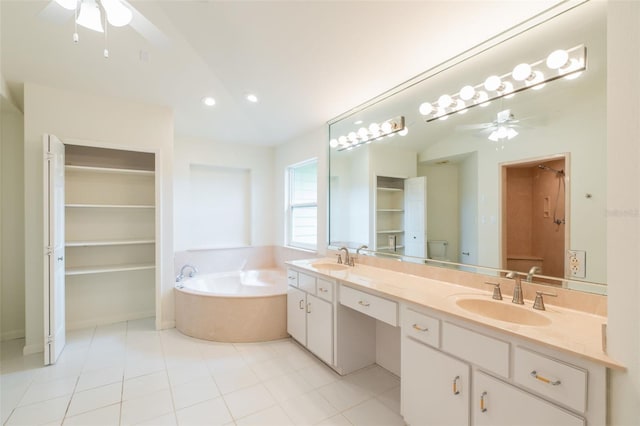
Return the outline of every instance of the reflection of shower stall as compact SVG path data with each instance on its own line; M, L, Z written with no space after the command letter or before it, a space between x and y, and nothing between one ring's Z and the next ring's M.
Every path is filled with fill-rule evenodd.
M566 179L568 162L565 156L508 164L502 166L503 185L502 198L503 231L502 246L502 268L526 273L534 266L540 267L542 275L564 277L564 257L565 249L568 245L567 208L567 194Z

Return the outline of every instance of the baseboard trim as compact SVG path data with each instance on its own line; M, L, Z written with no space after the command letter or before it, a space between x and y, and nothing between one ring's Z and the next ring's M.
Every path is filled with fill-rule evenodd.
M25 333L24 329L20 329L22 330L15 330L7 331L0 333L0 341L4 341L17 339L25 337Z
M160 329L165 330L163 329L168 329L175 328L175 320L171 320L169 321L162 321L160 324Z
M23 355L28 355L45 352L44 351L44 344L34 344L30 345L25 345L23 349Z
M66 330L69 331L98 326L133 320L155 317L155 311L149 311L145 312L141 312L123 315L99 318L92 318L91 320L87 320L72 322L68 322L66 325Z

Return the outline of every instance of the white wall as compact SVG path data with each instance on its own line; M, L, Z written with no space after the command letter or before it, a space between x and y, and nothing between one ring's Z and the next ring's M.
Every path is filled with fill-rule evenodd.
M327 243L328 184L328 127L324 125L313 131L275 147L275 167L274 171L275 183L273 194L275 205L275 213L272 224L275 230L274 244L282 246L285 242L285 183L286 167L313 158L318 158L318 231L317 252L321 254L326 253Z
M637 425L640 421L640 309L640 220L640 127L638 119L640 115L640 17L640 2L609 1L608 6L608 23L607 27L608 59L607 111L608 133L607 237L608 323L608 340L609 354L628 368L626 372L614 371L610 376L609 425Z
M144 105L118 99L68 91L27 83L24 88L25 145L24 149L25 209L25 279L26 339L25 354L43 350L43 182L42 163L43 159L42 134L49 133L56 135L63 141L85 141L112 148L148 150L156 153L157 174L160 182L158 222L156 226L160 231L160 241L156 242L160 257L156 304L161 316L155 320L158 327L171 327L174 321L173 300L173 181L173 119L171 110L163 107Z
M25 320L24 301L25 288L24 271L24 193L23 189L24 175L23 155L24 121L22 114L4 95L0 97L1 120L0 133L0 211L0 257L1 261L0 272L0 340L24 337Z
M176 252L187 250L194 248L191 236L192 231L191 216L189 210L191 197L199 194L191 194L190 181L190 168L191 164L218 167L229 167L250 170L250 217L251 227L250 243L254 246L272 245L275 237L273 229L274 217L275 193L273 180L274 148L232 144L224 144L206 140L177 136L174 148L174 226L175 232L174 239ZM230 217L238 214L233 211L228 211Z

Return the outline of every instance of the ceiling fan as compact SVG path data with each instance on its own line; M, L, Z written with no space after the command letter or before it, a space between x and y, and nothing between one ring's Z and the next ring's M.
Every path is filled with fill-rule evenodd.
M460 126L460 128L468 130L479 130L483 132L490 132L488 139L495 142L512 139L518 135L516 128L520 128L520 120L516 119L514 115L512 114L510 109L506 109L498 112L495 120L491 122Z
M169 38L126 0L51 0L39 15L43 19L59 24L66 22L71 18L75 20L76 28L73 34L73 40L76 44L79 40L77 28L79 26L101 33L105 32L107 25L114 27L123 27L128 25L153 44L160 47L167 46ZM108 57L108 52L105 47L105 57Z

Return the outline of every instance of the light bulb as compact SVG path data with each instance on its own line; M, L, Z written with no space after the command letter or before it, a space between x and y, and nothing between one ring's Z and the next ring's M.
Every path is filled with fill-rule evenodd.
M514 87L512 83L508 81L506 81L502 83L504 87L504 88L501 93L503 94L506 99L512 98L516 94L512 92L514 91Z
M100 10L96 3L88 2L82 2L80 6L80 11L76 20L77 24L89 29L93 30L97 32L104 32L102 25Z
M202 98L202 103L207 106L214 106L216 103L215 99L212 97L209 96Z
M391 132L392 130L392 125L388 120L381 125L381 130L383 134L387 134Z
M534 86L533 88L534 90L538 90L542 89L545 85L546 84L538 84L545 80L544 79L544 74L540 71L534 71L530 78L525 81L526 86Z
M460 98L465 101L471 100L474 96L475 94L475 90L472 86L468 85L466 85L460 90L459 95Z
M530 77L531 75L531 67L529 64L525 63L521 63L514 68L512 72L512 76L514 80L519 81L523 81Z
M428 102L423 102L419 107L419 111L422 115L426 116L432 113L434 108L433 108L432 104Z
M117 27L121 27L129 24L132 20L133 16L132 11L128 7L123 4L121 0L101 0L101 3L104 8L108 21L112 26Z
M369 131L372 133L379 133L380 129L380 128L379 124L374 122L369 125Z
M348 140L346 136L342 135L338 138L338 142L342 145L346 145L348 142Z
M454 109L460 114L463 114L467 112L468 110L466 107L466 103L462 100L458 99L456 102Z
M74 10L77 8L78 0L55 0L55 2L64 8L68 10Z
M485 80L484 87L487 91L496 91L501 88L502 83L500 77L496 76L497 75L492 75Z
M569 64L567 67L559 69L559 72L563 74L570 74L564 77L565 79L570 80L577 78L582 74L582 71L576 73L575 71L583 67L583 61L581 58L580 60L576 59L571 59Z
M365 127L361 127L358 131L358 136L361 138L367 138L369 133L367 129Z
M567 63L569 59L569 56L566 50L560 49L554 51L548 55L546 62L547 67L551 69L558 69L564 67Z
M337 147L339 143L337 139L333 138L335 139L331 139L329 143L330 147L335 148Z
M254 94L247 94L246 97L247 101L251 102L252 103L257 103L258 101L258 99L256 95Z
M402 136L406 136L408 133L409 132L408 127L404 127L404 129L402 129L402 130L397 133Z
M357 140L358 138L356 133L352 131L347 136L348 139L352 142L358 141Z
M448 116L446 110L443 108L438 108L435 115L439 120L444 120L448 119Z
M486 102L488 101L488 96L486 92L482 91L478 91L476 95L476 98L475 103L480 105L481 107L485 107L489 105L490 102Z
M439 97L438 102L439 107L443 108L447 108L448 107L453 103L453 99L449 95L445 94Z

